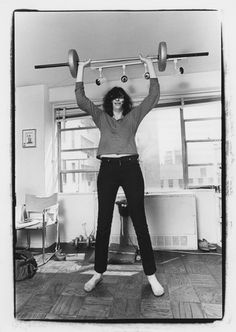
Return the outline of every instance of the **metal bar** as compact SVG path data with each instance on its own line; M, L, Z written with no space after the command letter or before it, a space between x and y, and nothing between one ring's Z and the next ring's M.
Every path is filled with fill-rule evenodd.
M86 162L88 158L84 157L86 158L72 158L62 159L65 161L76 161L80 162L81 161L85 161L86 159Z
M82 170L61 170L61 174L66 174L81 173L97 173L100 171L98 170L88 170L84 169Z
M57 159L58 177L58 188L59 192L63 192L63 187L61 175L60 170L61 172L61 122L58 122L57 127L57 155L58 159Z
M84 127L77 127L69 128L61 129L61 132L70 131L80 130L95 129L99 129L95 126L88 126Z
M75 149L77 148L73 149L61 149L61 152L71 152L86 151L97 150L98 147L93 147L91 148L81 148Z
M219 142L222 140L220 139L201 139L197 140L186 140L186 143L195 143L210 142Z
M209 52L202 52L198 53L194 53L180 54L167 54L167 59L181 58L192 57L207 56L209 55Z
M42 231L42 238L43 254L42 258L43 256L42 260L43 258L43 263L45 263L45 245L46 229L46 219L45 221L46 210L43 210L43 216Z
M184 112L183 105L183 101L182 99L180 110L180 115L181 133L182 152L183 170L183 174L184 188L186 189L188 185L188 164L187 147L186 136L184 119L183 110Z
M102 68L102 69L119 67L123 64L122 63L126 66L143 64L142 63L142 61L140 59L136 58L129 58L125 59L112 59L106 63L108 63L107 65L104 65L106 62L102 60L99 60L91 61L91 64L97 64L97 66L91 66L91 69L95 70L96 69ZM165 61L172 61L175 59L181 60L182 59L189 57L191 57L191 53L187 54L182 54L184 55L179 54L167 56L167 60ZM158 63L158 56L151 56L146 58L152 59L153 64L154 63ZM204 56L208 55L207 52L205 53L198 53L197 55L195 52L193 56ZM109 63L114 63L115 64L110 64L109 66Z
M131 62L138 61L142 62L141 61L139 57L126 57L124 58L103 59L93 60L92 59L91 64L104 63L111 63L129 61L133 61ZM178 58L193 57L204 56L208 56L209 54L209 52L198 52L200 53L196 53L178 54L167 54L167 59ZM154 56L147 56L147 58L154 59L158 60L158 55Z
M216 164L212 163L200 163L196 164L188 164L188 167L192 167L207 166L213 166Z
M57 236L56 243L55 252L57 252L60 248L60 229L59 218L57 221Z
M201 121L206 121L217 120L221 120L221 117L210 117L206 118L199 118L185 119L184 122L188 122Z
M96 69L103 68L101 69L108 68L121 67L121 64L116 63L116 64L105 65L99 66L94 66L90 68L92 69ZM141 60L140 61L130 62L125 63L125 66L136 65L138 65L142 63ZM158 62L156 61L158 60L154 61L152 62ZM125 62L125 61L126 60L122 61Z
M30 246L31 244L30 241L31 243L30 235L30 231L28 230L26 230L27 238L27 249L30 250Z
M60 224L59 220L58 211L59 207L57 203L57 208L55 214L56 212L56 218L57 236L56 241L55 252L57 252L60 248Z
M138 64L142 62L141 61L138 57L128 57L124 58L105 59L93 60L92 59L91 64L113 63L122 62L134 62L135 63L130 63L130 65ZM201 53L197 53L177 54L167 54L167 59L183 58L190 57L208 56L210 52L199 52ZM58 67L62 67L69 66L69 65L68 61L67 63L46 64L40 65L35 65L34 68L37 69L47 68ZM159 57L158 55L154 56L148 56L150 59L158 61ZM107 66L108 69L111 66ZM128 63L126 64L129 65Z
M125 58L121 58L105 59L93 60L92 59L91 64L104 63L112 63L117 62L132 61L136 61L141 60L137 57L127 57Z
M48 68L57 67L62 67L69 66L69 63L55 63L57 64L52 64L36 65L33 67L36 69Z

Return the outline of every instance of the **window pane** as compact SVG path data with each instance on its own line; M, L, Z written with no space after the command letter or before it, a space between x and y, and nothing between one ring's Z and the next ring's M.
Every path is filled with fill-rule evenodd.
M208 121L203 121L185 122L186 135L186 139L188 140L205 139L221 139L221 121L219 120L206 120Z
M200 142L196 143L189 143L187 144L187 148L188 164L214 163L213 164L221 163L221 143L219 142Z
M62 150L65 149L77 149L88 148L97 147L98 145L100 134L99 130L97 128L95 129L73 130L69 131L62 131L61 134L61 146Z
M184 119L202 118L215 117L221 117L221 103L220 101L218 102L213 102L205 103L194 105L188 105L184 106Z
M95 124L90 116L85 116L87 117L82 117L78 119L73 119L62 121L61 122L61 127L62 129L73 128L92 127L96 126L95 125Z
M182 150L181 143L181 139L180 118L179 109L157 109L151 111L143 120L137 132L136 139L139 154L145 182L145 191L153 191L160 188L183 188Z
M96 172L92 172L90 173L72 173L62 174L61 178L62 180L63 192L68 193L76 192L81 193L87 193L94 192L98 189L96 189L97 174Z
M221 183L221 171L220 167L216 165L217 166L196 166L190 167L188 168L189 176L189 185L194 186L218 185L222 184Z
M97 153L97 149L93 150L76 151L72 152L62 152L61 155L61 169L64 170L81 170L92 171L90 170L96 171L98 170L100 163L100 162L96 157Z

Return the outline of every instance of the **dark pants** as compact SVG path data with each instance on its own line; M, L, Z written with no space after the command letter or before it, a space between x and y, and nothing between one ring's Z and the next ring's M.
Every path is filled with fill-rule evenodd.
M131 157L111 158L102 158L102 160L98 176L97 184L98 194L98 219L96 239L95 258L95 271L99 273L105 272L107 267L108 249L114 206L117 193L119 186L123 188L128 204L129 213L133 223L137 238L144 271L145 275L150 275L154 274L156 270L153 252L144 209L144 182L137 156L129 156Z

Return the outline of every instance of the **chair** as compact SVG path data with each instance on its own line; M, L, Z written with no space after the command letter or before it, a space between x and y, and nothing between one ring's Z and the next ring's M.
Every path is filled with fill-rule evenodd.
M57 235L56 240L55 252L59 251L60 245L60 234L58 212L58 194L54 193L53 195L45 197L26 194L25 199L25 209L23 219L21 222L16 225L16 230L22 230L22 229L27 231L27 248L30 249L30 230L42 230L42 258L43 264L46 263L45 256L45 250L46 228L52 224L56 224L56 231Z

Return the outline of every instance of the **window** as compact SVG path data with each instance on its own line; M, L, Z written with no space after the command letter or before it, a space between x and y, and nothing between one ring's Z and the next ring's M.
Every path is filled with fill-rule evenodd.
M183 109L179 107L159 107L150 111L139 126L136 136L136 142L145 183L145 191L150 192L161 190L177 190L183 188L188 188L210 186L219 186L221 182L221 102L209 102L192 105L185 105ZM80 193L93 192L97 191L96 184L100 162L96 157L100 134L90 116L80 114L77 118L62 119L58 121L58 154L59 186L60 192L76 192Z
M59 159L61 162L59 163L60 181L60 192L92 192L96 191L96 182L99 165L99 161L96 159L96 155L100 134L98 130L90 117L85 116L75 119L68 119L64 121L58 122L59 152Z
M136 141L139 154L145 182L145 191L155 191L161 188L165 189L172 188L183 188L183 172L182 153L181 136L180 113L179 108L159 108L151 111L144 119L139 126L136 136Z
M183 145L185 152L185 187L204 186L214 185L218 187L221 183L221 102L210 102L189 106L185 106L183 111L181 112L181 116L184 129L183 132Z

